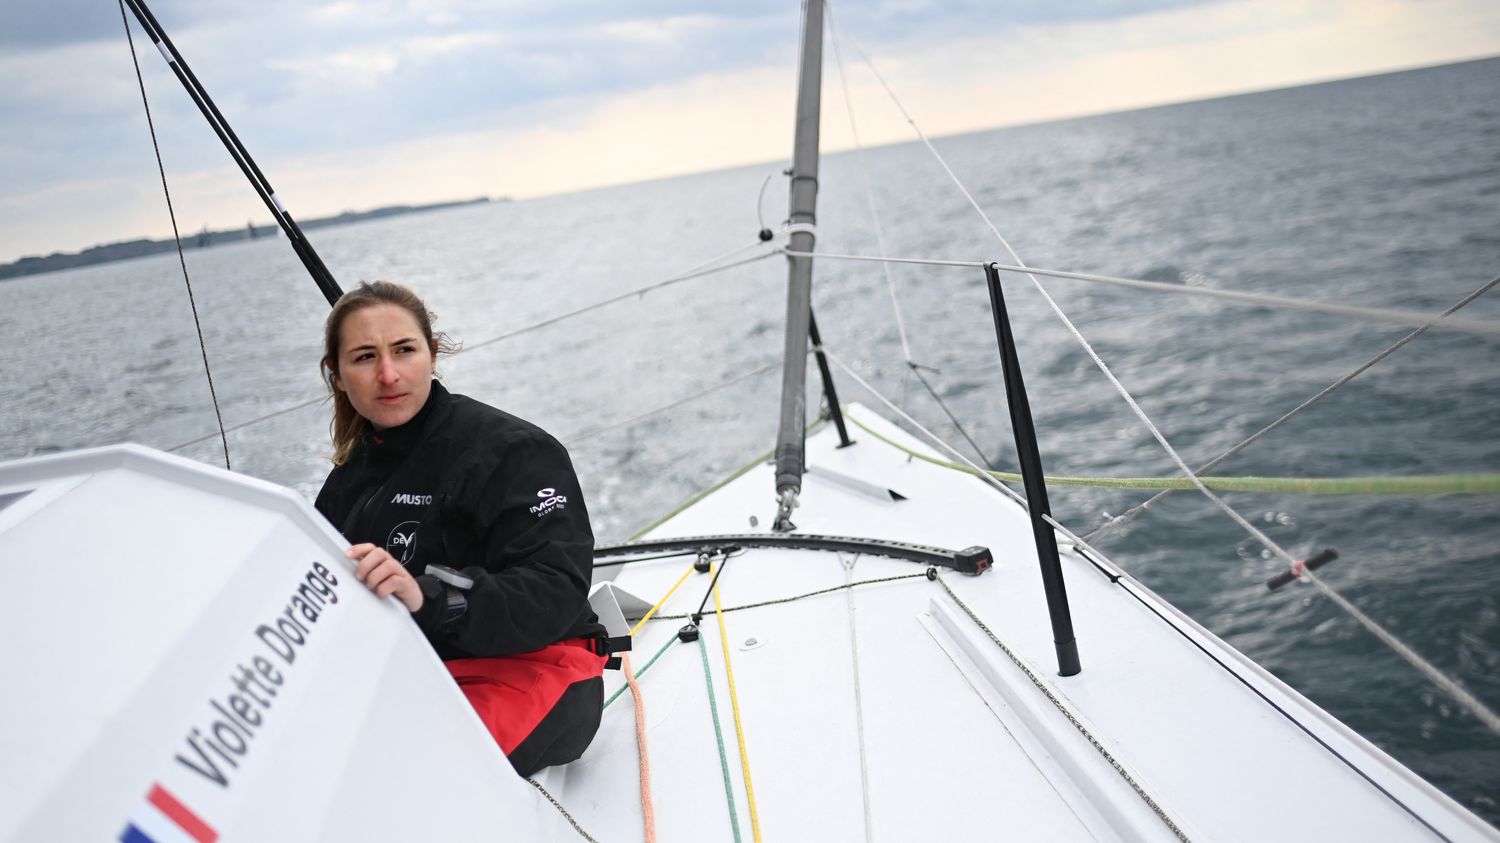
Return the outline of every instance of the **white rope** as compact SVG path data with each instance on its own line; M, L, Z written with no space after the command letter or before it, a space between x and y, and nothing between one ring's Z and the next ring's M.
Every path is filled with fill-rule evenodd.
M1206 487L1164 436L1034 275L1027 273L1034 286L1063 324L1183 473L1203 495L1276 556L1295 569L1298 561ZM1305 572L1309 581L1363 626L1463 705L1492 731L1500 735L1500 718L1454 680L1444 674L1309 571ZM929 150L939 162L957 187L1012 258L1021 271L1025 271L1025 264L921 130L866 56L865 60Z
M1334 303L1270 294L1190 286L1122 277L994 263L998 271L1113 285L1164 293L1211 298L1258 306L1347 316L1407 326L1426 325L1442 329L1488 336L1500 336L1500 324L1480 319L1447 319L1437 322L1438 314L1403 308L1385 308ZM985 266L986 262L852 255L820 252L806 253L787 249L785 253L791 256L810 256L825 260L867 261L955 267L978 268Z
M880 255L884 258L888 253L885 237L864 160L864 149L860 138L832 11L831 4L826 2L824 7L828 24L830 41L833 49L852 137L856 148L855 158L862 185L867 207L873 223ZM897 297L890 261L882 261L881 264L893 310L905 361L910 365L915 365L902 310Z

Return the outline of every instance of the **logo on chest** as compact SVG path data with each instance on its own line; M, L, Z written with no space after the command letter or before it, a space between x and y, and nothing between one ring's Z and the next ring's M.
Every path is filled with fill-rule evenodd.
M408 564L413 558L417 540L417 533L420 521L410 520L398 524L391 532L384 547L390 555L398 560L404 565Z
M405 493L396 493L390 502L391 504L395 504L419 506L427 506L432 504L433 500L432 495L428 495Z

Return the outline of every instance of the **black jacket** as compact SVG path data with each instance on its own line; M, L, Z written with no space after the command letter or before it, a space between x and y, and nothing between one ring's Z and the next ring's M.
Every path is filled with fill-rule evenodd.
M475 580L465 615L445 625L445 600L428 598L413 616L443 659L498 656L533 651L564 639L599 635L603 631L587 601L592 573L593 538L579 484L565 449L557 440L533 424L463 396L451 394L435 380L425 407L406 424L380 431L367 431L345 464L334 467L314 505L352 543L370 542L382 546L419 578L429 563L460 569Z

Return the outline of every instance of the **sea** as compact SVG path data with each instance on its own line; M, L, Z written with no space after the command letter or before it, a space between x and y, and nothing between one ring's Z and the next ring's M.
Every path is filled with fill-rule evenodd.
M932 142L1022 259L1033 266L1365 306L1441 311L1500 272L1500 58L944 138ZM449 386L539 423L570 447L600 541L620 541L772 447L776 436L787 266L781 255L666 285L660 283L718 256L757 257L757 231L785 218L785 160L738 168L564 195L390 218L317 231L314 244L341 283L392 278L419 290L464 351L440 365ZM1500 739L1311 587L1265 588L1284 566L1197 493L1176 493L1099 541L1100 550L1165 598L1491 823L1500 824ZM220 466L225 460L182 270L175 253L0 282L0 460L130 440ZM1388 323L1057 279L1040 281L1188 463L1204 463L1362 364L1409 330ZM1299 557L1330 547L1340 555L1322 574L1333 587L1493 708L1500 708L1500 499L1493 495L1361 496L1225 493L1226 502ZM329 468L328 411L317 367L325 302L281 238L187 251L186 262L233 469L314 495ZM968 454L967 434L995 468L1016 464L986 287L979 268L816 261L814 304L827 349L899 407ZM1342 477L1500 471L1500 338L1433 329L1219 467L1227 475ZM831 253L1010 263L1002 247L924 146L914 142L824 156L818 205L818 248ZM1045 466L1053 475L1171 476L1176 468L1024 276L1004 280ZM1149 497L1141 491L1054 487L1053 513L1082 534ZM1500 291L1464 308L1466 317L1500 323ZM881 401L836 372L841 399L883 408ZM920 384L908 362L919 364L942 405ZM1005 103L974 103L1004 122ZM1297 793L1297 771L1287 769L1282 788ZM812 369L808 407L819 404Z

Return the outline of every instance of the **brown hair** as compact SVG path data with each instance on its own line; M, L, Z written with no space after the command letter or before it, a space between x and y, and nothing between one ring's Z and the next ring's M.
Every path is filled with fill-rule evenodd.
M324 340L324 356L320 365L324 380L329 389L333 404L333 417L329 426L334 450L332 461L338 466L347 461L367 424L366 420L358 414L345 392L336 386L342 325L350 315L366 307L388 304L402 308L413 316L434 356L450 354L458 349L443 332L434 333L432 325L436 318L417 295L407 287L385 280L363 282L356 288L344 294L334 305L325 323Z

